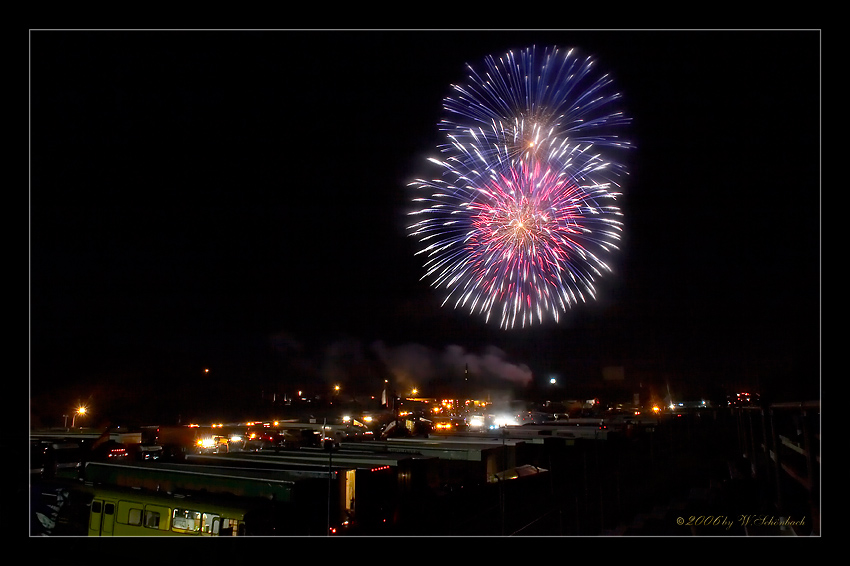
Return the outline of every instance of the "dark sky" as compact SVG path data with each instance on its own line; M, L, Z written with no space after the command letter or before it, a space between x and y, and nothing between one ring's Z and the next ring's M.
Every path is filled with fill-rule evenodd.
M439 32L387 31L35 31L30 34L29 349L31 399L104 396L104 391L144 384L162 396L171 384L202 379L202 367L213 368L218 396L285 383L362 376L342 366L372 360L363 380L376 380L375 360L401 359L404 351L440 357L459 351L470 360L495 359L540 381L555 373L569 384L600 379L602 366L623 366L627 376L674 381L682 386L729 388L743 384L808 396L819 391L820 303L820 33L788 31L559 31ZM467 312L438 307L441 299L423 280L416 242L403 232L410 198L405 185L423 172L440 139L436 125L450 84L465 79L464 64L479 65L485 56L532 45L574 47L594 56L616 79L633 122L628 134L634 144L622 203L627 228L613 274L601 282L599 301L573 309L561 324L504 331Z

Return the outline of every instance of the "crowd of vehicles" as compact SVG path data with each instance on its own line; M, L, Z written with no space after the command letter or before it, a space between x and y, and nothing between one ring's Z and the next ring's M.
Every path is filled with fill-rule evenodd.
M114 440L94 441L85 438L77 439L67 436L57 435L57 438L33 438L30 443L30 476L47 479L79 477L86 462L91 461L148 461L159 460L162 456L162 447L156 444L135 442L125 443Z
M489 408L464 411L416 412L395 415L344 417L337 422L314 419L310 421L262 421L234 424L154 426L141 442L123 443L114 439L92 441L68 435L34 440L31 444L31 472L47 478L77 476L83 463L89 460L129 461L184 460L189 454L221 454L231 452L254 452L271 449L276 451L335 446L343 441L389 438L395 436L425 436L429 434L477 433L524 425L569 424L578 426L604 423L606 427L618 428L656 422L662 417L658 411L623 408L591 412L585 409L570 414L527 410L507 407L496 410Z
M54 437L32 434L31 471L32 482L42 486L61 480L73 493L44 495L65 502L65 519L49 510L62 507L53 503L33 510L39 527L56 532L63 525L75 525L76 531L64 534L103 536L236 536L290 532L309 523L310 534L316 534L316 525L330 518L330 506L307 522L303 518L316 513L315 505L287 509L282 519L281 507L269 507L269 498L228 488L220 492L202 479L177 487L167 484L163 466L170 466L182 474L177 468L204 464L242 466L255 457L264 466L281 465L273 459L298 463L298 482L310 474L316 477L299 486L299 501L330 501L331 481L327 471L335 451L328 452L327 462L315 460L316 455L345 441L403 436L454 435L471 438L499 434L515 440L545 436L581 439L611 440L610 433L653 426L661 417L657 411L643 412L634 408L618 408L602 412L566 414L525 410L488 410L476 406L476 410L397 414L380 419L373 415L350 416L328 424L328 420L255 422L234 424L194 425L149 427L136 441L122 442L108 434L56 433ZM391 493L408 474L376 463L363 470L354 468L335 474L334 493L339 492L340 509L361 521L396 508L382 500L378 493ZM155 474L156 482L129 482L127 472L118 480L93 473L97 467L125 469L129 465ZM295 500L279 497L270 499L281 505ZM370 450L365 442L362 448L350 448L360 454ZM361 495L355 511L354 484ZM433 466L454 470L455 463ZM417 468L418 479L431 477ZM163 460L152 467L140 464ZM235 460L226 465L221 459ZM240 472L246 479L252 473Z
M187 454L221 454L231 452L253 452L270 449L277 450L298 449L304 447L312 448L338 444L344 440L350 440L370 436L372 432L362 425L293 422L253 422L245 424L201 426L195 425L160 426L156 430L155 443L162 447L164 458L182 460Z

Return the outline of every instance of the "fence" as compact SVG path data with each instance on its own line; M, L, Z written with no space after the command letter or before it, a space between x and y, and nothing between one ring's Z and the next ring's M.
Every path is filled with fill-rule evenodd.
M820 440L820 400L806 402L777 403L764 407L739 407L734 409L740 453L750 464L752 477L767 482L770 486L777 512L786 517L810 517L810 522L806 522L803 527L793 526L795 534L820 534L821 445Z

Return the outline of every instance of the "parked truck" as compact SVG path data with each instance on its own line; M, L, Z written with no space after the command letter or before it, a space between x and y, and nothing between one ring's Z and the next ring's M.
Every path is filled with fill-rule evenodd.
M162 457L166 459L181 460L188 454L212 454L225 453L229 451L229 437L217 428L188 425L181 426L159 426L156 435L156 444L162 447Z

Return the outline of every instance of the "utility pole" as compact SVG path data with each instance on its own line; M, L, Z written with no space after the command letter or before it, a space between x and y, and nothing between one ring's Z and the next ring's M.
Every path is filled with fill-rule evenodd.
M329 455L328 476L327 501L327 515L326 536L330 536L331 514L331 505L332 483L333 471L332 464L333 440L328 446L327 442L325 445ZM323 428L322 435L325 436L325 427L327 419L323 419Z
M505 491L506 487L505 483L507 479L507 465L506 442L505 438L507 431L506 425L502 427L502 445L503 467L502 476L500 484L500 500L501 522L501 535L504 537L505 533L506 495Z

